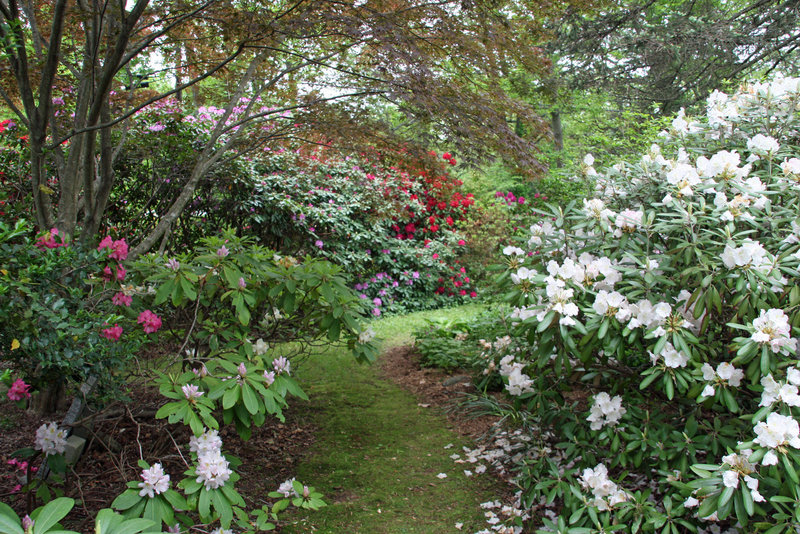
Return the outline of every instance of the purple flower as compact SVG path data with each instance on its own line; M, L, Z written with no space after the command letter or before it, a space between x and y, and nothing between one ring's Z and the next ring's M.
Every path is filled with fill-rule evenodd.
M377 307L379 307L382 305L382 301L380 298L376 297L372 300L373 304Z
M372 310L372 314L377 317L381 315L381 312L379 308L375 308Z
M290 374L290 363L285 357L281 356L281 357L274 359L272 363L276 373L279 375L283 373Z
M323 248L324 244L322 240L316 240L314 245L321 249Z

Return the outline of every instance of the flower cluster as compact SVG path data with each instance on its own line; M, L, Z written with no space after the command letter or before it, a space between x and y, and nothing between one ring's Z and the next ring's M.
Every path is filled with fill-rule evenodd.
M162 324L162 319L150 310L144 310L138 315L137 322L142 325L145 333L153 333L157 331L161 328Z
M144 480L137 485L141 488L139 494L140 498L146 496L153 499L155 495L163 493L169 489L170 479L169 475L165 474L160 463L156 463L148 469L143 469L140 477Z
M795 342L791 338L791 328L789 324L789 318L782 309L770 309L768 310L761 310L759 317L755 319L752 324L753 333L750 337L754 342L767 345L775 354L780 352L787 354L793 352Z
M603 464L599 464L594 468L587 468L582 472L580 480L581 485L586 489L592 492L593 498L588 505L596 507L601 511L610 509L620 503L625 502L629 499L629 495L623 490L618 487L616 483L609 479L607 467Z
M590 428L593 430L598 430L607 425L614 426L627 411L622 405L622 396L611 397L607 392L601 392L596 395L587 420L591 423Z
M229 467L229 462L221 452L222 442L216 430L209 430L197 437L190 438L190 451L197 453L197 464L195 468L196 482L204 485L207 490L211 490L223 487L233 472Z
M728 362L722 362L717 365L716 371L709 363L704 363L701 368L703 379L712 384L707 384L701 393L701 397L709 397L715 395L715 386L719 385L724 386L739 387L744 376L744 372L740 369L738 369Z
M49 424L43 424L37 429L35 441L35 448L41 451L46 455L63 454L66 448L67 431L59 427L54 421Z
M23 379L17 378L12 384L9 388L7 392L7 396L10 400L15 401L19 401L31 397L30 390L31 386L25 383Z

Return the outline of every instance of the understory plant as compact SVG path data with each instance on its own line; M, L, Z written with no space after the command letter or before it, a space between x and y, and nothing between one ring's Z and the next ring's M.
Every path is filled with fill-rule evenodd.
M62 281L74 279L66 265L81 269L90 291L75 282L69 309L72 316L52 325L50 314L38 319L30 328L61 330L79 322L111 306L123 313L132 306L147 307L134 320L146 334L162 330L176 336L180 349L155 361L154 380L165 401L154 417L188 426L192 435L188 444L176 445L186 469L176 485L157 458L139 458L141 481L134 481L110 504L120 515L109 509L101 511L96 520L98 532L183 532L196 528L258 532L274 530L280 513L290 506L315 509L325 505L319 492L292 479L278 487L271 503L251 511L236 489L238 459L223 452L219 431L223 425L234 425L242 439L249 439L253 427L263 425L267 417L282 418L288 394L308 399L292 373L310 347L323 343L343 343L360 362L374 361L377 352L371 329L362 326L367 307L342 276L341 269L325 260L278 255L231 231L203 239L195 250L172 256L150 255L130 265L131 275L122 265L128 248L124 240L103 239L98 246L78 257L79 248L50 230L31 245L24 222L12 229L3 226L3 245L18 255L3 274L10 305L25 296L40 295L35 290L45 277L36 278L29 272L59 274ZM35 468L26 472L27 515L21 519L4 504L0 509L0 532L36 532L63 531L58 524L72 506L72 499L49 501L53 495L44 491L46 476L34 478ZM52 472L65 472L68 428L49 422L38 429L34 447L17 453L27 467L42 454ZM103 342L120 347L129 326L119 317L102 315L107 324L80 325L91 332L82 338L69 329L70 339L47 349L62 355L75 343L96 343L111 362ZM11 400L24 401L32 386L21 379L12 382L12 372L3 375ZM126 361L121 361L108 377L97 364L88 372L105 388L125 374ZM27 325L23 304L3 308L11 324ZM10 342L11 355L35 338L19 335ZM56 290L43 286L40 297L48 303L60 296ZM109 268L90 268L73 260L84 256ZM112 280L119 284L127 275L141 284L111 288ZM46 504L35 509L34 494ZM33 311L44 305L29 299ZM97 340L91 338L92 326L99 331ZM33 384L31 370L22 375ZM40 362L37 373L49 370ZM49 306L58 313L60 305Z
M691 119L681 112L661 139L637 163L616 165L600 175L585 157L581 172L596 183L596 197L544 210L525 238L503 249L506 269L500 280L515 326L510 340L493 343L493 355L486 368L502 379L512 404L499 410L532 438L514 461L524 505L542 520L540 532L740 532L795 533L800 526L800 454L798 338L800 334L800 176L799 129L800 79L778 78L769 82L745 84L732 96L715 91L708 99L706 116ZM522 529L519 518L508 525L515 533Z
M126 368L147 340L147 334L155 332L159 328L147 328L140 319L148 315L158 319L150 310L145 310L135 296L145 290L131 285L126 266L128 246L124 239L113 239L108 235L95 246L76 242L52 228L35 238L30 224L19 218L13 226L0 221L0 328L0 360L14 372L14 377L28 386L23 393L16 391L14 400L29 398L31 393L38 392L35 407L40 412L52 411L66 389L75 390L92 375L98 382L95 399L111 394L126 377Z

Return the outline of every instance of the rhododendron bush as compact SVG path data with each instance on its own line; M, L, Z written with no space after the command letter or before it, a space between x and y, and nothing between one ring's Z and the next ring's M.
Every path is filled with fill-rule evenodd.
M800 334L800 124L796 115L800 101L800 80L779 78L768 83L747 84L731 96L716 91L708 99L706 116L691 119L681 111L668 132L635 164L620 164L602 173L586 168L596 179L596 197L543 211L525 239L503 250L508 269L500 279L514 308L515 338L489 353L491 373L499 373L514 402L513 409L535 439L516 462L525 504L537 509L547 531L584 532L583 527L605 530L625 523L631 531L712 532L713 523L732 532L796 532L800 522L800 455L798 338Z
M232 523L250 531L275 529L275 518L289 505L314 509L324 505L320 494L300 483L296 496L277 496L278 501L250 514L236 488L238 459L224 454L217 430L224 424L233 425L244 440L271 416L282 420L288 394L307 398L293 375L293 363L314 344L342 342L361 361L375 360L374 332L361 326L367 306L347 284L338 267L324 260L277 255L230 231L201 240L194 251L168 257L154 254L129 263L127 240L108 236L88 248L53 229L32 240L29 226L21 220L12 228L0 222L0 246L4 268L0 271L2 363L10 368L1 376L8 398L24 408L30 397L60 383L72 393L82 382L97 383L93 391L81 388L82 399L98 410L108 398L119 401L133 375L155 383L165 400L154 417L187 425L192 432L185 478L176 484L182 494L170 488L170 476L154 458L140 458L142 482L129 482L130 488L111 503L122 515L100 514L130 532L191 529L196 525L230 527ZM0 523L10 525L34 524L56 508L66 514L73 502L55 500L34 511L35 496L47 503L60 479L31 477L42 454L52 474L66 473L67 437L71 429L52 422L39 427L32 447L15 452L27 469L23 491L28 494L26 516L22 519L0 502ZM160 356L145 370L131 363L146 336L158 334L166 324L181 348Z
M92 375L99 379L95 395L117 394L117 384L125 379L125 368L150 334L157 331L160 319L150 310L131 306L134 295L145 291L132 285L125 266L128 250L127 241L106 236L96 247L84 247L52 228L34 239L31 228L21 219L13 227L0 222L0 296L0 339L2 343L2 361L22 377L32 390L12 387L8 394L14 401L30 396L30 391L43 390L57 395L65 387L75 387ZM37 397L40 411L53 410L56 398ZM149 321L142 326L142 315L149 316ZM138 313L140 326L136 324Z
M372 304L372 314L378 315L387 310L396 311L435 306L476 295L466 268L458 258L468 245L457 227L474 205L473 196L462 191L461 182L449 175L442 165L434 163L427 165L398 157L395 162L387 161L388 156L362 154L358 157L342 157L329 150L320 150L310 155L285 151L261 157L255 168L263 173L254 179L253 191L243 205L249 208L249 231L277 249L310 253L342 266L351 277L356 290Z

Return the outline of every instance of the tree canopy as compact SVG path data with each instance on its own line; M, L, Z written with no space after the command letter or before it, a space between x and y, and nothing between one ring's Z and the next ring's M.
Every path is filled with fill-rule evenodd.
M345 139L351 146L401 144L404 124L432 124L468 157L478 158L490 152L520 162L525 169L537 169L534 141L547 130L530 106L511 98L500 89L499 78L513 68L539 75L549 67L549 59L538 45L543 39L543 20L589 4L581 0L550 4L528 1L460 1L376 0L362 1L302 0L271 2L219 0L56 1L0 0L0 36L2 40L4 81L0 95L30 132L31 184L37 224L44 228L55 226L70 234L81 228L87 236L96 234L114 184L113 164L125 139L124 130L141 107L204 84L193 96L197 104L210 98L224 111L198 155L193 174L159 226L135 251L146 251L170 227L211 165L234 147L239 150L288 138L326 144ZM377 120L364 103L390 103L400 114L395 122ZM243 137L244 126L268 121L281 126ZM156 79L169 73L175 84L153 83L142 91L143 72ZM536 134L522 139L508 122L511 115Z
M669 114L704 98L714 89L758 71L765 73L777 69L794 69L796 62L793 54L800 44L800 2L793 0L633 0L589 12L573 12L559 20L555 31L558 36L547 45L570 85L577 88L601 88L609 91L617 100L645 110Z

